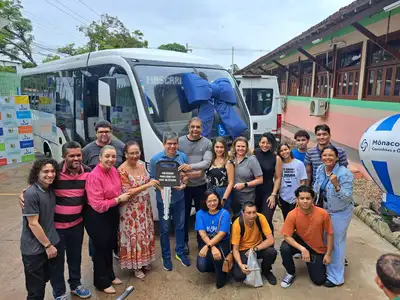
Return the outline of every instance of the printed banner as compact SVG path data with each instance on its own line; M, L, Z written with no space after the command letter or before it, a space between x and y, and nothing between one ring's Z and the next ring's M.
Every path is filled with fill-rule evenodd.
M0 166L16 163L32 161L35 157L32 123L32 114L30 108L28 96L4 96L0 98ZM46 99L44 102L48 102Z

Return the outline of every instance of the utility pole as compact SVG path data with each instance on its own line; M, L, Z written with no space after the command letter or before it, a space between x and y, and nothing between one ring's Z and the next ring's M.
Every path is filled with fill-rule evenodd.
M231 66L232 74L234 73L234 47L232 47L232 62Z

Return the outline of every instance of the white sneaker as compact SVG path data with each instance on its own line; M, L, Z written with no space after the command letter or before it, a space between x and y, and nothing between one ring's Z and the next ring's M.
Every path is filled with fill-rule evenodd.
M297 275L292 275L286 272L286 273L281 282L281 286L282 288L286 288L290 287L296 276Z

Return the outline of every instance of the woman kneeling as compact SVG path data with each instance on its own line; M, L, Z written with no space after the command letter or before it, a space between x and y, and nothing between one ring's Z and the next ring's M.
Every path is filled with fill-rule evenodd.
M197 258L197 267L200 272L216 272L216 285L217 289L221 288L226 284L227 274L222 271L224 261L224 257L228 255L230 251L230 215L228 211L222 208L221 200L217 192L213 190L207 190L205 193L205 199L202 204L203 208L197 212L196 217L195 230L198 231L199 238L198 242L200 251Z

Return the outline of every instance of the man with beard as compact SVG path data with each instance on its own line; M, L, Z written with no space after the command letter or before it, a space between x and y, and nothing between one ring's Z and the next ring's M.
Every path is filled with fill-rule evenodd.
M194 200L196 211L199 211L201 207L200 203L204 198L204 194L207 188L205 171L210 167L212 156L212 145L210 140L202 136L202 121L197 117L193 117L189 122L189 134L179 138L179 150L186 154L188 160L188 164L183 164L179 167L179 171L187 172L196 171L203 171L202 176L197 178L190 178L187 186L184 192L185 194L185 252L187 256L189 253L189 245L188 247L189 237L188 233L189 231L189 220L192 207L192 201Z
M81 283L81 255L84 232L83 215L82 213L83 207L87 202L85 190L86 179L91 170L90 168L82 164L82 150L80 144L74 141L70 141L62 146L62 153L64 160L59 164L57 177L53 185L56 197L56 204L54 212L54 225L61 240L57 245L58 254L53 261L50 279L53 290L53 295L56 300L67 300L64 276L65 252L67 257L69 276L68 284L70 285L71 293L81 298L89 298L91 294L90 290L84 287ZM22 207L24 205L24 198L22 194L20 199Z

